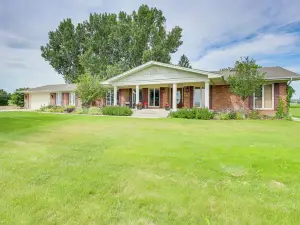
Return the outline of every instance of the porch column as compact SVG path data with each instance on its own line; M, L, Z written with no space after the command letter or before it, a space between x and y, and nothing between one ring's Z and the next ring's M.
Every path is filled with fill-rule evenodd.
M210 98L209 100L210 93L209 86L210 88L210 84L207 80L207 82L205 82L205 107L208 108L209 108L210 103L209 102Z
M118 105L117 104L117 86L114 86L114 106Z
M177 85L175 82L173 85L173 90L172 99L173 97L172 102L172 107L173 111L176 111L177 109L177 96L176 98L177 90Z
M136 94L135 92L136 96L136 105L140 102L139 97L139 85L136 85Z

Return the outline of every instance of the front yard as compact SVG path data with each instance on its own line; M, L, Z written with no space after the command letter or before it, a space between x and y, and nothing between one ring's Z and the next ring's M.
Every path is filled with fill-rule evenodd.
M7 224L228 224L297 224L300 220L300 161L299 140L300 122L263 120L259 121L206 121L175 119L144 119L109 117L98 117L75 115L60 115L23 112L1 112L0 117L0 223Z

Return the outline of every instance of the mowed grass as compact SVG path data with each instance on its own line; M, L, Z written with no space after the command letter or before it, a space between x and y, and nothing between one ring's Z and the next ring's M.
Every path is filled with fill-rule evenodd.
M300 118L300 105L298 104L296 105L291 105L290 110L290 112L294 118L295 117Z
M0 119L0 223L9 224L232 224L298 224L300 220L300 154L299 142L300 123L289 121L204 121L173 119L145 119L44 114L25 112L1 112Z

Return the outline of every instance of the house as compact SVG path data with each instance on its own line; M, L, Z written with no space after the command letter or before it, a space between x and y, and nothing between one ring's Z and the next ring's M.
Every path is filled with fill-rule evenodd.
M99 100L95 104L99 106L104 105L111 105L134 106L140 102L146 107L151 108L163 108L167 104L174 110L179 108L206 107L215 110L231 108L239 108L241 104L240 98L230 92L226 79L232 72L212 72L195 69L185 68L174 65L151 61L114 77L103 82L103 84L111 87L105 99ZM280 67L264 67L259 70L266 73L266 83L257 93L245 100L245 105L250 109L256 109L261 111L266 114L274 114L279 102L279 97L286 100L287 92L287 82L296 80L300 80L300 75ZM25 107L31 109L37 109L44 105L73 105L80 106L80 99L75 95L76 84L63 84L61 85L50 85L29 89L25 91Z

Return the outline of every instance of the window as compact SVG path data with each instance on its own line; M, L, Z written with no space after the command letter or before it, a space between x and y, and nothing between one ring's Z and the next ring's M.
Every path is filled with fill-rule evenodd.
M114 105L114 91L115 90L112 89L108 90L108 91L106 95L106 105L110 106L113 105Z
M70 92L69 95L69 105L74 105L75 107L75 92Z
M57 106L61 106L62 104L62 93L56 93L56 104Z
M204 107L204 89L200 87L194 87L194 106L197 107Z
M160 106L160 90L157 88L153 88L155 89L149 89L149 106L157 107Z
M263 86L257 91L254 93L253 102L254 109L273 109L274 107L274 88L273 84L269 84Z

